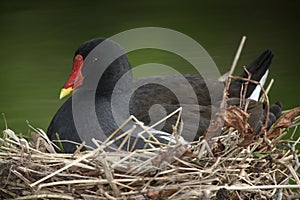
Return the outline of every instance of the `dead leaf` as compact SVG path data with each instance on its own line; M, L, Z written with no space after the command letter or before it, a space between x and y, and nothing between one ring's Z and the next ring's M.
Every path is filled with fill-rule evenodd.
M227 109L225 116L225 120L226 124L228 127L232 127L235 129L241 134L238 146L242 147L246 147L253 143L256 139L257 134L256 133L253 129L248 123L249 115L248 113L235 106L229 106Z
M300 107L295 107L297 108L292 109L280 116L276 122L275 122L273 126L267 133L267 138L271 140L281 134L282 129L284 129L290 127L293 121L298 115L300 111Z
M242 136L244 136L247 130L250 126L247 121L249 117L249 114L246 112L235 106L229 106L226 111L225 114L225 120L226 124L228 127L232 127L239 131Z
M236 106L230 106L226 109L225 113L220 112L216 114L215 118L211 123L205 134L205 138L211 146L211 138L214 137L221 135L222 131L222 128L225 126L227 129L231 127L237 130L241 135L240 139L239 146L244 147L246 147L255 141L256 139L257 134L256 133L253 129L248 122L249 116L249 114ZM219 152L218 150L215 151Z

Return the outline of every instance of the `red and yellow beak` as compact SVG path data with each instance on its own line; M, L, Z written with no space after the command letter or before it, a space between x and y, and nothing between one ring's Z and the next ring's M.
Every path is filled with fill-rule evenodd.
M70 94L77 88L81 85L82 85L83 77L81 71L81 69L83 65L83 59L82 55L78 54L74 57L72 71L68 79L61 90L59 98L61 99L69 95Z
M72 87L68 87L70 88L62 88L60 94L59 99L61 99L67 96L73 92L74 88Z

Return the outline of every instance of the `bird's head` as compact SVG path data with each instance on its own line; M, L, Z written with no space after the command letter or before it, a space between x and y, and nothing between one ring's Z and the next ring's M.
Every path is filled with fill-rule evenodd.
M76 89L82 85L84 78L82 71L84 61L88 54L99 44L105 40L101 38L96 38L98 39L93 39L82 44L80 46L75 52L75 54L73 58L73 64L71 73L68 79L63 86L61 90L59 98L61 99L67 96L73 92Z

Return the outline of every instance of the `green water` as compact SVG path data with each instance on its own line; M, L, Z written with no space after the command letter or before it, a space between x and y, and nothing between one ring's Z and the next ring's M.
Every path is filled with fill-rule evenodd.
M22 1L12 1L0 2L0 22L1 26L0 37L0 112L5 112L10 128L19 132L27 132L26 119L36 127L46 129L52 117L63 102L57 98L61 87L69 75L73 53L80 43L95 37L107 37L125 30L140 27L152 26L170 28L184 33L198 41L209 53L219 67L221 72L226 72L231 64L236 49L242 35L246 35L248 39L238 66L246 65L263 50L269 48L274 51L275 57L272 67L271 75L276 81L270 93L271 103L279 99L283 104L285 109L299 106L300 86L299 74L300 70L299 39L299 11L300 5L297 0L285 3L278 1L183 1L179 3L175 1L65 1L34 1L30 0ZM180 58L161 51L147 50L129 54L130 63L134 66L153 61L164 64L180 66L185 64ZM0 128L4 127L3 120L0 120ZM242 69L238 68L236 73Z

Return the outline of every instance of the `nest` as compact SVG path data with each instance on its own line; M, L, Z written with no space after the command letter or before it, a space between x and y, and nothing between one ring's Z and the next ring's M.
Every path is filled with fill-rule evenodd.
M34 140L30 141L17 135L10 128L3 131L4 137L0 139L0 178L0 196L4 199L168 199L274 199L291 199L299 198L300 180L297 171L299 165L296 147L300 139L293 140L294 134L288 139L280 139L286 133L288 128L296 130L300 108L295 108L284 114L277 120L272 129L266 132L266 137L251 141L245 146L243 137L239 132L231 127L227 130L226 134L213 138L214 148L204 139L192 144L169 144L159 148L150 148L126 152L118 150L112 151L106 151L115 140L109 140L99 145L94 150L83 152L78 151L73 154L67 154L47 153L46 148L51 151L52 144L41 129L34 129L33 135ZM233 115L238 109L227 108L228 117Z

